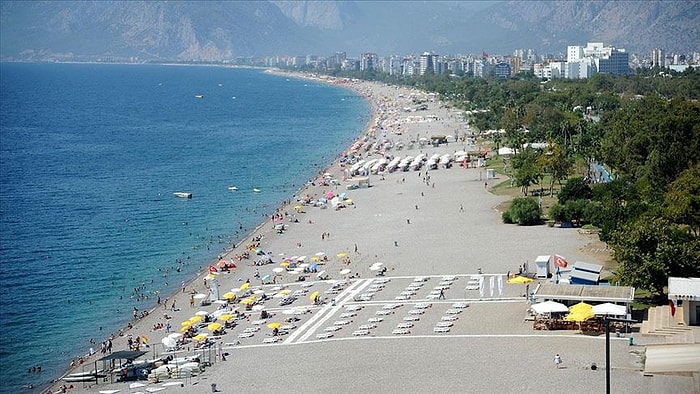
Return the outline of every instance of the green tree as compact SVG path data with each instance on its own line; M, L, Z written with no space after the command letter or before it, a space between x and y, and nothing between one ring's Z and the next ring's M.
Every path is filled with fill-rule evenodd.
M669 276L694 277L700 275L700 242L698 238L680 229L664 218L649 215L645 215L632 222L625 224L620 230L615 232L613 238L610 243L614 251L615 260L619 263L619 267L615 274L622 283L650 290L659 295L663 295L663 290L667 283Z
M676 223L686 225L689 229L696 237L700 235L700 163L698 163L684 172L674 181L670 184L669 189L665 196L666 216Z
M541 221L541 209L537 201L532 198L525 197L521 198L516 198L513 200L509 209L509 217L511 221L520 225L530 225L539 224Z
M592 192L591 188L587 182L581 177L574 177L568 179L558 194L558 200L559 204L564 204L570 200L584 199L588 199L592 197Z
M543 154L538 157L538 164L542 171L549 173L551 178L550 180L549 191L550 196L553 195L553 190L554 182L557 182L561 187L561 181L567 177L570 173L572 168L572 164L565 152L558 144L553 143L549 143L544 150Z
M532 149L526 149L513 156L511 160L512 166L515 170L515 184L520 187L524 196L527 196L529 187L535 184L539 184L542 177L541 171L538 165L537 160L538 156L537 152Z

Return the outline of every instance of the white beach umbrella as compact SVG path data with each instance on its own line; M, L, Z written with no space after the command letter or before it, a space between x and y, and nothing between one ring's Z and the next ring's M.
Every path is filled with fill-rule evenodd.
M593 313L596 315L611 315L620 316L625 315L627 311L625 306L621 305L618 305L610 303L603 303L605 304L593 305Z
M206 294L198 293L193 296L194 299L203 299L207 297L207 295Z
M209 312L201 310L195 313L195 315L200 316L205 316L209 315Z
M258 305L254 305L252 308L253 311L259 311L265 309L265 307L264 305L256 304Z
M346 275L350 273L351 271L351 269L348 268L340 270L340 274L342 275Z
M280 267L277 267L272 269L272 271L275 273L280 273L284 272L284 268Z
M541 303L531 305L531 309L536 312L534 313L540 314L549 313L564 312L568 312L568 308L563 304L557 302L551 301L546 301Z
M168 348L172 348L176 347L177 343L175 338L167 337L166 337L161 340L161 341L164 345L164 346Z

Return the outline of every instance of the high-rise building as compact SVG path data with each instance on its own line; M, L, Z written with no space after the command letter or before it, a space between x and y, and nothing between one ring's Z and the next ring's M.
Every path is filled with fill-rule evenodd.
M666 67L666 63L665 54L663 50L663 49L658 48L654 48L652 51L652 67L658 67L662 68Z
M432 73L438 73L438 66L439 56L433 53L428 52L424 52L419 58L420 62L419 74L424 75L429 72Z

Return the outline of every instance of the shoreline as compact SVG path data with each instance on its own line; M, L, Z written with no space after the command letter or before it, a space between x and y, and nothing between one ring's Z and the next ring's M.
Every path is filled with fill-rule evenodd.
M215 264L221 260L231 260L244 246L249 244L259 235L266 226L273 226L274 224L270 214L265 214L265 218L246 233L238 238L238 242L234 241L235 245L227 247L225 251L221 253L219 257L203 263L203 268L195 271L191 278L184 281L185 287L193 289L195 284L202 281L209 273L207 267ZM300 73L293 73L278 69L239 66L234 68L244 68L265 70L264 72L286 77L313 81L319 83L327 84L349 90L368 102L370 106L370 116L368 121L361 130L360 134L351 139L353 144L369 133L372 124L376 122L377 115L376 107L369 97L358 89L354 89L350 86L336 84L331 81L316 78ZM126 333L138 331L143 326L149 327L145 321L160 309L168 309L166 304L184 293L176 290L164 296L162 304L157 304L148 310L146 316L129 322L110 335L100 340L105 341L112 338L115 349L120 342L126 342ZM84 365L93 366L100 355L98 351L90 356L89 352L83 356L83 362L74 366L68 366L60 376L47 387L41 389L42 394L49 391L58 393L59 387L63 384L61 379L72 373L80 372L84 369ZM292 196L299 196L312 187L311 183L317 180L347 151L349 147L345 147L333 157L330 163L326 164L312 179L306 181ZM170 64L164 63L158 65L189 66L231 67L227 65ZM289 199L280 203L275 212L290 207L292 195ZM64 62L81 64L85 62ZM112 64L123 64L121 63L108 63ZM181 306L185 303L179 302ZM121 332L123 336L117 335Z
M580 253L585 239L570 231L559 229L509 227L500 223L494 209L505 198L493 195L483 187L482 169L456 168L431 171L426 183L427 172L408 172L373 177L373 188L346 192L358 202L340 211L324 210L305 205L301 210L292 209L292 197L276 209L275 213L283 214L290 229L280 236L273 230L276 223L268 216L221 257L228 262L255 242L276 261L292 253L311 255L320 249L332 257L324 268L336 279L340 268L350 268L354 279L345 279L354 285L374 275L369 265L382 260L393 276L457 274L475 273L483 267L485 273L505 274L506 270L514 270L526 258L534 259L540 249L553 252L563 248L571 260L586 253ZM379 129L395 142L417 140L425 133L452 132L461 126L439 102L431 104L430 114L437 114L434 122L403 123L398 120L411 115L403 113L398 96L418 91L409 88L384 85L377 82L360 81L334 85L351 90L369 102L371 114L369 121L348 147L343 147L339 154L296 192L297 197L307 195L315 199L329 191L340 192L338 186L318 184L324 173L328 172L336 179L343 179L346 167L339 166L339 158L367 136L376 134ZM153 323L165 321L158 313L170 314L176 332L179 322L202 307L188 307L187 300L191 291L203 292L203 282L208 273L206 269L197 273L186 284L186 292L177 291L167 298L177 302L178 310L172 312L167 304L155 307L148 316L135 322L132 332L151 337L150 346L162 348L158 338L167 333L148 329ZM218 276L222 293L248 279L259 285L252 272L268 270L270 266L252 266L253 259L237 261L238 267L229 273ZM205 378L232 381L238 377L230 370L236 363L219 362L204 373ZM253 354L280 351L276 346L263 350L255 345L234 350L238 359ZM318 79L311 75L280 72L282 76L312 80L322 83L334 83L334 79ZM391 151L398 155L419 153L433 148L421 145L409 147L408 141L405 152ZM444 152L456 151L465 144L451 142L439 149ZM205 385L187 386L190 392L204 392ZM518 300L521 289L513 287L511 296ZM103 383L82 393L108 388ZM114 347L119 350L124 349L125 336ZM540 238L545 231L553 238L545 242ZM287 222L287 212L300 222ZM339 261L334 256L343 252L348 256ZM323 310L312 309L311 318ZM108 387L125 388L129 385L119 384ZM511 312L520 317L520 308ZM278 308L271 308L274 314L282 311ZM520 327L526 333L532 328ZM461 293L449 296L462 298ZM462 204L468 209L462 214ZM227 370L223 377L221 369ZM256 392L264 391L258 386Z

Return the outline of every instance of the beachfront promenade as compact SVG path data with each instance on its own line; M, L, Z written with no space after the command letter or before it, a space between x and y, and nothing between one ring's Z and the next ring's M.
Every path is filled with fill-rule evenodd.
M340 183L323 185L322 175L298 194L316 200L329 192L346 194L353 202L337 210L293 203L280 209L287 229L279 234L273 222L265 223L222 259L228 261L243 253L253 241L274 263L254 267L255 256L238 262L234 271L216 276L222 294L239 287L247 280L261 293L269 293L271 298L260 305L272 316L260 321L260 311L245 312L241 305L230 305L250 315L212 341L216 362L201 375L188 379L174 379L185 386L155 384L131 390L128 383L102 384L86 389L79 383L73 392L119 390L124 393L163 388L165 393L210 393L213 382L222 393L246 392L267 393L281 391L295 393L346 392L552 392L599 393L605 391L605 371L589 369L592 362L604 369L605 339L572 332L545 332L532 330L532 322L526 321L525 285L498 285L500 278L541 254L561 254L571 261L601 262L585 252L591 239L573 229L503 225L495 207L505 200L489 192L484 169L455 166L445 169L398 172L370 176L371 187L347 191L345 165L336 160L323 172ZM437 101L428 103L428 110L413 114L402 110L411 106L411 90L358 81L348 86L372 100L375 113L368 141L386 140L395 144L385 155L450 154L466 148L465 142L452 140L437 147L416 142L435 134L461 136L469 131L457 113ZM169 334L163 329L152 331L154 324L170 322L175 331L199 310L215 313L220 304L189 307L190 292L206 293L203 274L137 324L127 334L147 336L158 354L164 350L159 340ZM660 380L641 376L638 352L622 338L612 340L612 392L657 392ZM320 280L312 272L304 282L297 282L298 274L275 272L284 258L317 256L323 253L329 258L317 269L326 271L331 280ZM280 306L277 294L284 290L301 294L291 305ZM290 326L287 333L274 338L266 325L275 322ZM478 271L484 274L484 295L472 284ZM276 283L263 286L254 272L274 277ZM557 353L562 354L565 368L557 370L551 358ZM382 278L370 267L379 261L387 270ZM309 297L317 290L326 303L316 306ZM125 336L115 339L115 350L126 349ZM364 159L382 157L376 153L359 150ZM193 343L182 345L179 355L192 350ZM170 310L173 300L178 307ZM246 330L254 335L240 335Z

